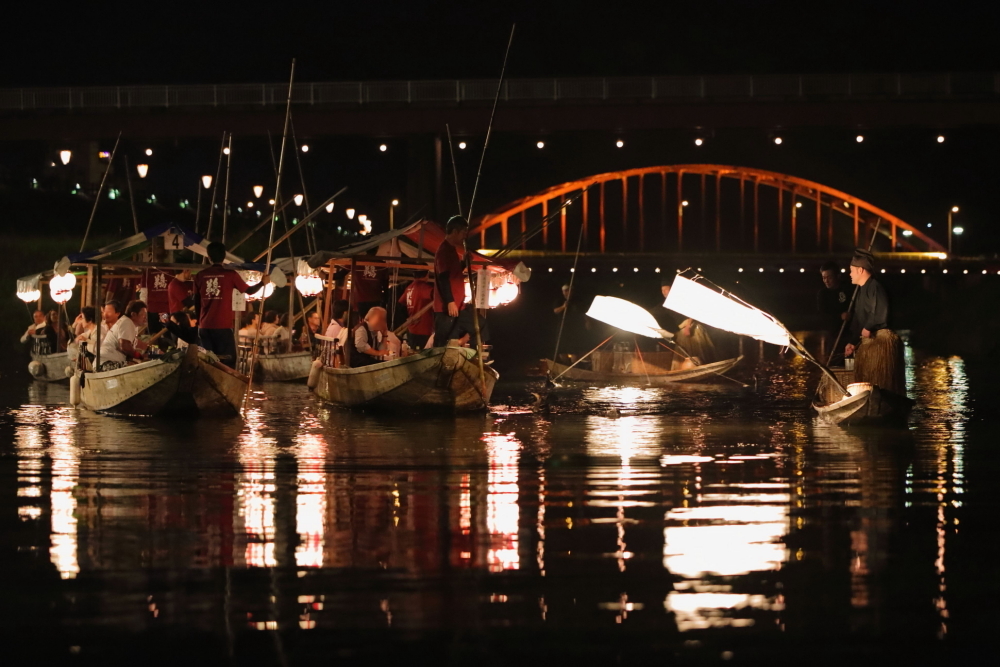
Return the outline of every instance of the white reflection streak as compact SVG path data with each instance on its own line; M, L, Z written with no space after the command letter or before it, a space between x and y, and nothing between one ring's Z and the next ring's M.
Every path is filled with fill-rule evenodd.
M237 507L243 522L246 540L245 559L246 565L252 567L272 567L276 565L275 554L275 526L274 519L275 503L274 438L264 436L266 425L262 412L258 409L250 409L245 417L246 429L239 439L238 457L244 471L238 476L237 497Z
M56 413L50 417L50 438L51 442L50 455L52 462L51 519L51 537L50 558L63 579L75 578L80 570L77 557L77 536L78 524L75 515L77 504L73 491L77 484L79 468L79 454L73 438L76 421L71 413L62 414Z
M303 433L296 437L296 454L298 465L296 508L296 529L300 540L295 553L296 565L300 567L323 567L325 541L326 493L326 478L324 466L328 447L321 435Z
M43 468L44 444L40 426L45 411L40 406L26 406L13 412L18 423L15 429L15 443L18 459L18 477L19 487L17 493L18 497L40 498L42 493L41 476ZM18 507L18 515L23 520L31 520L39 518L43 509L38 505L27 505Z
M945 445L939 446L938 450L937 483L937 498L938 502L936 528L937 548L935 563L939 592L934 602L940 618L938 636L943 638L947 634L949 613L946 597L946 566L945 562L948 522L946 513L949 503L948 495L953 496L950 503L956 508L961 507L961 501L953 497L964 493L964 436L966 413L968 383L964 361L956 356L947 360L947 369L945 374L947 395L946 406L952 431L947 441L951 448L951 482L950 495L947 485L947 470L949 463Z
M518 479L518 463L521 444L512 434L490 433L483 436L487 446L488 465L487 526L490 537L490 546L487 556L488 569L492 572L499 572L504 570L519 569L518 539L519 515L518 496L519 492Z

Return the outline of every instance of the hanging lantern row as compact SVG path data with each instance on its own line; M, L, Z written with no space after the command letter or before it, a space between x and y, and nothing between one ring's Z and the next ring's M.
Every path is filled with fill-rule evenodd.
M38 289L31 290L19 291L17 293L18 298L27 303L36 302L41 299L41 291Z

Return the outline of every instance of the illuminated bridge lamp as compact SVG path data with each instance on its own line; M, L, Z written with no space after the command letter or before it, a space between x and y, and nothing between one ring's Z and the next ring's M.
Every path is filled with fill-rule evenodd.
M72 151L68 150L61 150L59 153L61 163L67 166L71 159L72 155Z
M138 164L136 166L137 172L140 178L144 178L148 175L149 164Z
M213 177L210 175L203 175L201 178L202 183L204 188L207 189L211 188Z
M539 141L536 143L536 147L539 149L543 149L545 146L545 142L543 141Z
M964 232L964 228L960 226L956 226L955 228L954 226L953 233L956 235L962 235Z
M301 206L304 199L304 196L301 194L298 194L294 195L293 200L296 206Z
M348 219L353 220L356 212L354 208L349 208L345 210L346 215Z
M150 148L146 148L148 149L145 149L145 155L148 156L152 156L153 152L154 151Z
M902 233L903 236L906 237L912 236L912 233L914 233L910 230L903 230Z
M859 135L856 136L856 142L858 143L862 143L864 140L864 136L859 134Z
M301 150L304 154L305 153L309 152L309 147L306 143L301 146Z
M802 206L802 202L796 202L795 207L797 208L801 208Z
M262 185L257 185L253 186L253 191L255 198L260 198L262 195L264 188Z
M694 140L695 145L698 146L702 146L704 142L703 143L703 139L699 137Z
M380 152L386 152L387 150L387 145L383 143L384 144L380 144L379 149Z
M773 141L775 145L780 145L784 142L783 141L782 137L779 136L775 136Z
M248 201L247 204L247 208L253 208L254 204L253 201Z
M462 141L463 142L459 142L458 146L460 150L464 150L467 146L466 142Z
M945 142L945 137L942 135L938 135L936 141L940 144Z

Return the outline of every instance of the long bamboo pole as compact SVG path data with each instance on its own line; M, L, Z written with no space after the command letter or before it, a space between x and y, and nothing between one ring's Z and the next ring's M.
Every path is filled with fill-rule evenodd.
M295 67L295 58L292 59L287 99L282 142L279 157L278 170L276 178L275 197L276 202L280 192L284 158L285 154L285 146L288 137ZM254 342L251 352L251 360L249 370L249 381L243 403L243 408L245 412L248 402L252 387L253 376L255 368L261 327L257 326L255 333ZM270 233L266 260L264 270L266 276L271 264L271 255L274 243L275 222L277 217L276 210L272 209ZM266 298L266 286L260 300L259 312L262 320Z
M218 190L222 167L223 158L226 153L226 144L227 132L223 131L222 138L217 166L217 170L213 184L209 208L209 216L207 230L205 235L206 239L210 239L213 224L216 196Z
M228 202L230 185L232 150L232 134L230 131L228 141L228 146L226 170L226 175L224 193L221 242L225 243L227 232L228 210Z
M101 180L98 191L95 197L83 240L82 240L79 252L83 252L96 212L98 204L101 198L106 180L112 166L122 133L120 130L106 168Z
M127 154L124 157L126 177L131 212L135 233L138 234L139 230L136 211L133 191L131 179L131 173Z

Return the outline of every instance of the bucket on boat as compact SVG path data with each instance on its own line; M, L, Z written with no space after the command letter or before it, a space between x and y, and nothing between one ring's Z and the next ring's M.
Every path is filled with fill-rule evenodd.
M873 388L873 384L866 382L855 382L847 385L846 389L851 396L855 396L866 391L871 391Z
M855 360L852 356L844 359L844 366L845 370L849 371L853 371L855 367Z

